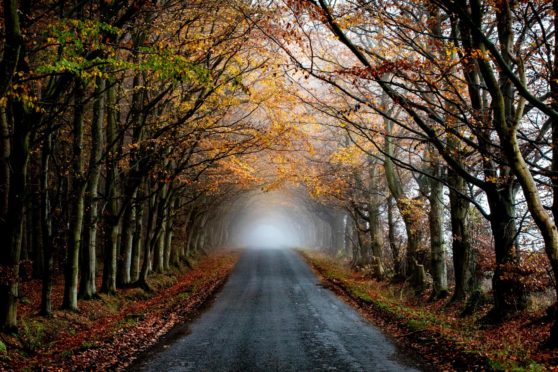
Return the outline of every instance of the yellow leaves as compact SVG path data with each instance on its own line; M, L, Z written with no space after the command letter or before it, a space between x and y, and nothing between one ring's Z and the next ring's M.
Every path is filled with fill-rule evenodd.
M354 144L349 146L340 148L330 157L330 161L334 164L344 165L353 167L357 167L361 166L364 160L364 153Z
M454 44L447 44L445 51L446 59L449 60L453 60L455 55L457 55L457 54L459 50Z
M498 181L497 177L493 176L486 176L485 178L485 182L493 184L496 184Z

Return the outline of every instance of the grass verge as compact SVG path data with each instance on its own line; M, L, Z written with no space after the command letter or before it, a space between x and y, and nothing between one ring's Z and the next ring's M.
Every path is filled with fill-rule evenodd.
M17 334L0 334L0 366L0 370L118 370L125 368L143 351L149 347L176 325L194 317L202 306L223 284L237 261L239 252L217 252L200 259L192 270L181 268L167 274L153 274L149 282L154 291L146 292L139 288L122 289L114 296L102 295L96 300L79 301L80 310L76 313L57 310L48 318L35 315L38 307L37 299L32 297L37 288L22 288L22 292L30 295L21 313L20 328ZM60 280L55 286L53 296L57 304L62 288Z
M362 273L352 270L348 264L320 252L300 250L300 253L311 266L321 279L324 286L329 288L359 309L361 313L395 339L397 343L419 356L425 368L429 370L480 370L533 371L558 370L558 351L541 350L538 345L545 337L550 326L539 320L542 314L538 313L529 313L491 327L480 327L478 320L488 309L481 309L476 315L464 318L459 316L462 304L448 304L447 300L428 302L427 297L419 297L408 295L406 285L381 282L367 278Z

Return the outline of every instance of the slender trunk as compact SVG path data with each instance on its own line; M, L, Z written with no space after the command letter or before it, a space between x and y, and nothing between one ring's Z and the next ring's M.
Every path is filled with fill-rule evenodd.
M105 250L104 259L103 276L101 288L101 292L105 293L114 294L116 291L117 257L118 255L119 225L116 219L113 218L108 220L107 224L109 228L106 233L105 242Z
M40 207L35 207L41 205L41 196L40 183L37 183L34 187L33 195L28 206L31 218L30 217L31 224L29 229L31 234L30 239L32 241L33 251L33 278L38 279L42 278L44 271L44 258L43 233L41 221L41 211ZM37 173L37 178L42 177L42 168ZM41 162L39 158L38 162Z
M156 236L153 240L154 245L153 264L153 270L159 273L165 273L164 262L164 254L165 244L164 239L166 228L166 214L162 205L164 205L163 200L159 200L157 214L157 221L155 225L155 229L153 233Z
M184 227L184 235L183 244L180 245L180 249L179 258L181 260L187 258L187 249L190 233L191 226L193 218L194 212L194 207L190 207L188 210L185 220Z
M132 257L133 243L134 229L136 228L135 213L135 207L133 203L127 207L123 218L121 240L121 254L119 255L118 266L118 273L117 282L119 286L125 286L131 283L131 271ZM135 199L137 193L134 193L133 199Z
M443 212L443 186L439 180L442 176L441 172L442 168L439 159L438 154L433 153L435 149L430 149L431 154L430 156L432 164L431 171L429 201L430 206L429 217L430 236L431 246L431 269L433 281L432 299L437 299L447 297L448 291L446 257L443 227L444 223Z
M52 147L52 134L48 133L43 143L42 154L42 174L40 182L41 196L41 205L40 209L42 229L43 230L44 268L42 280L41 315L50 315L52 308L51 296L52 288L52 278L54 262L53 261L53 239L52 222L50 193L49 180L50 160Z
M146 186L146 194L152 193L149 199L147 224L145 230L145 238L143 243L144 247L144 252L142 265L139 276L138 282L143 285L146 285L147 277L149 273L151 268L151 264L152 242L154 233L153 228L156 212L156 196L152 191L151 185L151 181L149 179Z
M166 254L165 250L166 246L165 243L165 239L167 234L168 224L168 218L166 217L161 223L161 227L158 234L159 236L157 242L157 248L158 260L156 267L155 265L155 270L160 273L165 273L169 269L165 263L166 259Z
M156 224L154 230L156 237L154 241L154 270L159 273L163 273L166 271L164 265L164 238L167 227L168 209L168 185L164 184L161 188L157 202L157 215Z
M106 194L107 199L105 224L106 222L106 229L104 243L104 258L103 275L101 291L105 293L114 293L116 289L117 259L118 255L118 240L120 220L118 216L117 183L117 164L116 160L117 148L116 140L117 122L117 112L116 105L115 86L110 86L107 91L107 135L106 139L108 151L107 159Z
M86 218L87 222L82 253L82 265L80 289L80 296L85 299L93 298L96 294L96 255L98 224L98 190L101 170L100 163L102 158L103 142L103 125L105 104L104 99L105 81L98 77L96 81L95 98L93 109L93 119L91 127L91 150L89 164L89 177L87 189L88 206Z
M83 153L84 106L83 102L84 98L84 89L81 81L76 81L74 101L73 144L73 158L72 177L72 190L70 228L70 237L67 252L65 274L63 308L71 310L77 310L78 306L77 302L79 266L79 256L83 223L85 200L86 179L83 167L84 160Z
M388 235L389 245L392 253L395 276L402 276L401 265L400 252L399 245L396 238L395 213L395 201L391 195L388 199Z
M138 191L136 200L134 204L135 215L135 227L133 235L131 264L130 273L131 281L137 281L139 277L140 269L140 264L142 248L142 241L144 229L144 206L145 204L142 199L144 195L143 192L143 187L140 187Z
M378 186L377 166L373 161L369 161L369 194L368 213L369 231L371 243L372 262L374 267L374 273L376 277L381 279L384 275L383 252L383 231L380 216L380 189Z
M178 263L178 253L176 249L173 249L172 243L173 235L173 229L175 209L178 205L178 198L173 197L171 202L169 204L170 211L168 216L166 233L164 239L165 243L164 252L165 259L164 266L167 271L170 269L171 263L174 265Z
M179 261L175 258L177 256L172 246L173 234L172 219L168 223L165 238L165 267L167 271L170 269L171 264L174 265Z
M187 231L186 236L185 247L184 251L185 251L184 257L188 258L192 256L192 250L195 233L196 225L197 227L198 210L194 207L192 207L192 212L190 213L189 222L187 226Z

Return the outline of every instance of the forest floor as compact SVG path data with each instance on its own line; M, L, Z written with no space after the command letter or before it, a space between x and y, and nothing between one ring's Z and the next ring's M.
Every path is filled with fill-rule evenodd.
M203 306L224 283L240 254L235 251L222 251L205 256L193 263L193 269L179 268L168 274L153 274L148 279L153 291L147 292L139 288L121 289L113 296L101 294L98 299L79 301L79 312L70 312L59 310L62 302L63 278L57 276L53 290L53 314L47 318L37 315L40 302L40 281L31 281L23 284L21 290L21 303L19 309L19 333L11 335L0 333L0 356L0 370L120 370L130 364L140 352L148 348L177 324L193 318Z
M497 325L485 326L479 321L490 309L489 303L481 307L472 315L467 317L461 316L463 304L448 304L448 299L429 301L427 293L422 296L411 295L409 289L404 283L400 284L381 282L368 278L361 272L353 271L348 262L344 265L339 265L339 259L314 251L300 251L303 256L321 279L324 286L331 289L359 310L370 321L381 328L401 346L421 356L427 369L440 370L530 370L535 371L558 370L558 350L541 349L541 342L545 340L549 333L551 323L545 320L545 309L533 310Z

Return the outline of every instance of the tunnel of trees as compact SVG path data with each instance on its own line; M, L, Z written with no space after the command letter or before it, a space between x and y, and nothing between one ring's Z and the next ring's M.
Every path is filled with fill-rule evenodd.
M480 278L490 274L493 308L486 320L496 322L526 310L531 292L558 290L558 231L555 220L558 210L558 2L499 0L360 1L292 0L275 1L73 0L3 0L1 9L0 118L0 327L5 330L18 329L19 284L27 280L42 280L42 315L50 314L54 305L51 296L53 277L64 276L63 309L78 311L80 301L131 286L149 289L149 277L216 248L244 245L240 232L260 223L294 237L284 243L318 248L343 258L380 280L407 280L417 292L465 304L481 290ZM548 340L558 344L558 322Z

